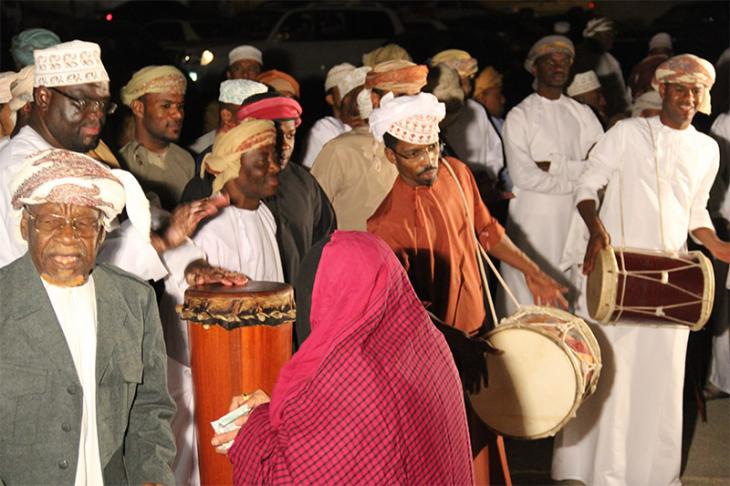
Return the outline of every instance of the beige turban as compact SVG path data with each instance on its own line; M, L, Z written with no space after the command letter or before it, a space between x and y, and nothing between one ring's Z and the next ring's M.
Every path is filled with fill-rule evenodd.
M153 93L165 93L180 94L184 95L186 90L186 79L182 72L173 66L167 65L161 66L148 66L135 72L131 79L121 90L121 99L123 104L131 107L131 102L146 94Z
M10 183L11 202L15 215L18 219L24 206L52 203L94 207L101 211L104 226L108 231L114 218L126 207L128 216L134 228L138 230L146 241L149 241L150 219L149 204L140 185L131 173L118 169L110 169L103 164L86 155L63 149L53 148L30 154L23 162L19 170Z
M380 107L373 110L369 120L370 129L375 139L379 141L383 141L383 136L386 132L398 139L412 144L427 145L438 142L439 138L439 122L445 117L445 105L439 102L434 95L427 93L420 93L414 96L406 96L394 97L392 93L388 93L381 100Z
M4 104L9 102L12 98L11 89L11 85L17 77L17 73L10 71L0 73L0 104Z
M572 97L592 91L601 88L601 84L597 76L593 70L583 72L575 75L573 80L567 89L567 94Z
M341 79L345 77L348 73L355 69L355 66L349 63L342 63L332 67L327 73L325 81L325 91L328 91L333 88L337 86Z
M560 35L550 35L540 39L532 46L524 63L524 66L527 71L531 73L534 66L534 62L541 56L553 53L565 53L572 57L575 57L575 48L573 42L567 37Z
M365 84L365 89L378 89L387 92L393 92L397 95L403 94L412 95L417 94L427 82L428 68L424 65L417 65L409 61L401 60L393 60L378 64L367 74Z
M276 141L276 131L274 122L267 120L254 120L250 119L242 122L237 126L227 132L221 133L216 136L211 153L205 156L202 166L202 171L207 171L215 176L212 189L214 193L220 191L227 182L238 177L240 169L240 159L242 154L268 145L274 145Z
M431 60L431 66L434 67L440 64L444 64L458 72L460 77L464 78L472 76L478 71L478 62L467 51L456 49L450 49L439 52Z
M364 66L373 67L379 64L387 61L398 60L412 61L410 54L402 47L396 44L387 44L387 45L373 50L363 55L362 60Z
M33 101L33 90L35 67L34 65L30 65L21 69L16 78L11 85L11 92L12 98L10 102L9 102L11 110L16 111L20 110L26 104Z
M37 49L33 51L35 62L35 73L34 86L57 87L110 81L108 75L102 63L100 55L100 48L96 43L75 40L69 42L61 43L45 49Z
M257 78L258 82L263 83L274 88L278 92L284 94L292 93L296 98L300 98L300 86L294 77L284 72L273 69L260 73Z
M658 91L660 84L669 83L687 84L692 85L698 84L704 86L704 95L698 110L700 112L709 115L711 112L711 106L710 89L715 81L716 74L713 65L708 61L692 54L682 54L668 59L658 66L655 71L652 87Z

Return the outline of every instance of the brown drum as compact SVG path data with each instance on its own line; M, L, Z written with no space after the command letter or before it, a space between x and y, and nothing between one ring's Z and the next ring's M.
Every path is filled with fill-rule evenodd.
M210 443L214 434L210 423L227 413L233 396L261 388L270 395L281 367L290 359L292 350L292 323L295 319L293 291L289 285L279 283L250 281L244 287L228 287L220 285L208 285L189 288L185 294L184 304L177 309L182 318L188 321L191 365L195 400L195 417L198 445L201 485L219 485L232 484L232 468L227 458L216 453Z
M597 258L595 266L587 281L587 300L590 317L603 324L623 318L659 325L673 324L686 326L695 331L701 329L710 317L714 298L714 274L711 262L701 252L695 251L679 254L671 254L641 250L608 248L602 251Z

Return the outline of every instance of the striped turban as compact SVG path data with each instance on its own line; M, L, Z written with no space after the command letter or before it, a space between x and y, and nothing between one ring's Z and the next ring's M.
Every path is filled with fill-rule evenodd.
M161 66L148 66L135 72L131 79L121 90L121 100L123 104L131 107L131 102L146 94L153 93L168 93L184 95L186 90L187 82L185 77L182 72L173 66L167 65Z
M290 74L274 69L263 72L257 77L257 81L264 84L273 87L278 92L285 95L292 94L295 98L300 98L300 85Z
M205 156L202 166L202 170L215 175L212 189L214 193L220 191L227 182L239 176L241 154L270 145L274 145L276 141L276 130L273 122L268 120L247 120L227 132L218 134L214 142L212 152Z
M112 169L86 155L68 150L53 148L30 154L23 162L19 170L10 183L11 203L15 216L19 219L24 206L51 203L92 207L98 209L102 214L102 222L108 232L111 228L112 222L126 206L128 216L133 227L139 231L145 240L149 242L150 232L150 215L149 204L140 185L131 173L118 169Z
M715 81L716 74L713 65L708 61L692 54L682 54L668 59L658 66L655 71L652 87L658 91L659 85L667 83L673 83L694 85L698 84L704 87L704 96L698 108L699 112L709 115L711 112L711 106L710 89Z
M367 74L365 82L365 89L376 89L387 92L392 92L397 95L405 94L408 95L414 95L420 92L421 88L426 85L428 72L427 66L423 65L417 65L409 61L401 60L393 60L378 64Z
M444 64L449 67L457 71L461 78L465 78L470 77L476 74L478 70L478 61L470 55L467 51L456 49L449 49L440 52L431 59L431 66L434 67L440 64Z
M560 35L550 35L540 39L532 46L524 63L524 67L528 72L532 73L535 61L541 56L554 53L565 53L572 57L575 57L575 48L573 42L567 37Z

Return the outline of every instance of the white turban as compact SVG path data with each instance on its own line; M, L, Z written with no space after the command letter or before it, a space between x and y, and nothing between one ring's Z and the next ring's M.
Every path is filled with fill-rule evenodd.
M268 92L268 87L264 84L256 81L244 79L233 79L224 81L220 85L219 96L218 100L223 103L228 103L237 105L241 105L248 98L254 95Z
M600 32L607 32L615 30L615 25L614 21L608 18L604 17L599 17L588 21L585 28L582 33L583 37L587 38L592 37L596 34Z
M12 98L9 103L11 110L16 111L20 110L26 104L33 101L33 89L35 66L32 64L21 69L18 73L15 79L11 85L11 90Z
M0 104L4 104L9 102L12 98L11 89L11 85L17 77L17 73L10 71L0 73Z
M333 88L337 86L341 79L345 77L348 73L355 69L355 66L349 63L342 63L332 67L327 73L325 81L325 91L328 91Z
M567 94L572 97L592 91L601 88L601 84L597 76L593 70L583 72L575 75L573 80L567 89Z
M338 91L341 99L345 97L348 93L356 88L364 85L367 74L371 69L370 67L364 66L352 70L340 79L340 80L337 84Z
M133 227L139 231L145 240L149 242L150 224L151 217L148 202L141 187L132 174L120 169L112 169L86 155L68 150L52 148L33 153L26 157L17 173L10 182L11 204L18 221L24 205L35 205L48 203L69 204L92 207L101 211L103 224L107 231L111 228L112 220L126 207L128 216Z
M445 105L439 102L435 96L429 93L420 93L416 95L395 97L391 92L381 98L380 107L373 110L369 118L370 129L376 140L383 142L383 136L386 132L398 139L409 143L421 145L428 145L438 141L439 123L445 116Z
M101 61L100 48L96 43L74 40L43 49L36 49L33 53L35 61L35 75L34 86L57 87L109 81L108 75Z
M229 52L229 66L239 61L244 60L252 60L260 64L263 64L262 58L262 54L260 50L252 46L248 45L244 45L236 47Z

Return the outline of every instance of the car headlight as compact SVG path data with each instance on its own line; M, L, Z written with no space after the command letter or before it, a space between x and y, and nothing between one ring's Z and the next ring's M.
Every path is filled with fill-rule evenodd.
M205 66L213 62L215 56L214 55L212 51L205 49L202 53L200 59L200 64L201 66Z

